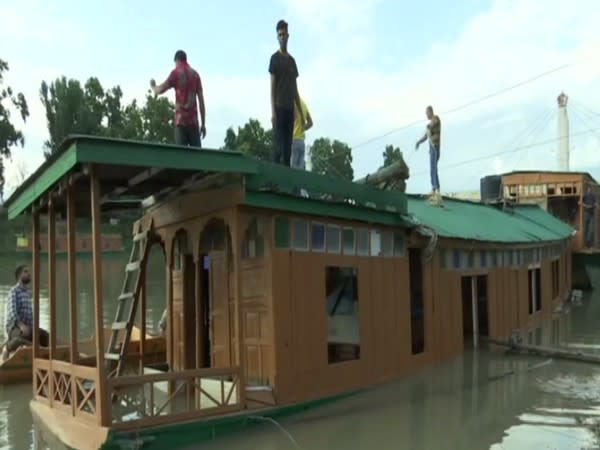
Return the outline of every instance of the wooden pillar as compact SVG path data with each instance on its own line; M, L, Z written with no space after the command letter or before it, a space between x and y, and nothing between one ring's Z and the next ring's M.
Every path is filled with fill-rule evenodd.
M246 384L246 355L244 341L245 331L244 333L243 297L241 277L241 246L244 236L244 231L242 220L243 219L238 208L234 209L234 233L232 241L234 248L232 253L235 260L234 267L234 272L236 289L236 297L235 297L237 317L237 327L238 361L240 369L238 384L240 405L243 410L246 406L246 394L245 390Z
M139 359L140 367L139 374L142 375L144 374L144 358L145 352L146 330L146 307L147 303L146 294L146 271L147 267L144 267L141 274L142 278L141 280L140 293L140 334Z
M101 426L108 426L110 423L110 416L107 407L111 404L106 402L108 398L106 391L106 379L104 359L104 336L102 278L101 232L100 209L100 201L101 195L97 169L92 165L90 169L91 205L92 233L92 248L93 270L94 294L95 316L96 340L97 379L96 388L96 407L98 415L98 421Z
M73 186L69 185L67 189L67 243L68 283L69 310L70 324L70 356L71 364L78 364L78 359L77 336L78 335L77 318L77 302L76 279L76 260L75 241L76 237L75 216L75 202Z
M52 361L56 356L56 343L57 339L56 332L56 253L56 220L54 208L54 201L50 199L48 207L48 290L49 312L50 321L49 338L49 354Z
M33 301L33 328L32 333L33 345L32 349L33 367L33 394L35 399L37 389L36 358L39 358L39 322L40 276L40 227L39 212L34 209L32 216L32 251Z
M479 332L478 327L478 303L477 280L477 276L471 276L472 301L472 309L473 331L473 342L474 348L478 348L478 336Z
M194 259L195 269L195 344L195 368L198 369L202 367L202 350L201 352L202 339L201 335L203 327L203 312L201 305L202 288L201 279L203 267L202 262L203 257L199 255L197 249L195 249L196 255ZM195 405L196 409L200 409L201 392L197 387L194 394L195 400Z

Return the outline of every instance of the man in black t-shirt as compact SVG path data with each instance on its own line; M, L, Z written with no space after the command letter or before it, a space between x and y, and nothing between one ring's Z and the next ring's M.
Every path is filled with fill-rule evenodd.
M305 118L302 111L297 85L298 70L294 58L287 52L288 30L288 25L283 19L277 23L276 29L280 48L271 57L269 67L271 82L271 104L272 122L274 134L274 141L273 158L274 162L290 166L290 161L294 120L294 102L300 111L300 118L302 125L306 126Z

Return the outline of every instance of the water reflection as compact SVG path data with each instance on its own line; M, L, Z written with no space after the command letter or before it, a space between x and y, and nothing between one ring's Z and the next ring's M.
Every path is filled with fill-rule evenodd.
M189 447L193 449L271 450L302 449L350 450L370 448L519 450L525 448L558 449L583 449L592 445L592 436L587 427L600 416L600 367L542 357L507 355L502 351L490 352L484 350L477 353L467 351L464 356L435 369L418 374L400 382L373 389L324 407L282 420L283 430L268 420L240 434ZM36 441L29 407L32 391L30 384L0 386L0 449L42 449L63 450L65 446ZM549 346L585 345L587 352L600 347L600 330L597 325L600 309L600 297L573 307L571 312L529 333L526 340ZM90 258L82 257L77 263L77 277L79 338L89 337L94 323L93 288ZM154 254L149 269L147 296L148 300L148 325L156 327L165 305L164 263L159 252ZM105 306L104 315L106 325L112 321L116 299L120 291L126 260L125 256L107 258L103 261ZM60 337L68 338L68 320L66 274L66 260L58 259L57 287ZM13 283L13 269L19 261L14 258L0 258L0 264L5 270L0 276L0 294L2 298ZM48 328L47 268L44 262L42 276L41 321ZM4 313L3 302L0 311L0 324Z

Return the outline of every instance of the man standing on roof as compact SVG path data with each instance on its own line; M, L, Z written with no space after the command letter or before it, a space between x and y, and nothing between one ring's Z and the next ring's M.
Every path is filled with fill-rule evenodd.
M431 196L431 200L435 202L441 201L439 180L438 175L438 163L440 155L441 131L441 122L438 116L434 114L432 106L428 106L426 109L426 115L429 121L424 136L416 143L415 150L419 149L419 145L429 139L430 155L430 172L432 188Z
M300 113L296 104L294 111L294 124L290 166L294 168L305 170L305 131L309 129L313 126L312 118L306 104L301 97L300 101L302 109L302 116L308 121L304 124L302 123Z
M150 79L150 85L155 95L159 95L171 88L175 88L175 117L174 121L175 131L175 144L196 147L201 147L201 139L206 136L205 119L205 106L201 79L197 71L188 64L186 53L182 50L178 50L174 56L175 67L164 82L157 86L154 79ZM201 123L199 127L196 96L200 107Z
M31 344L33 337L33 315L31 298L30 293L27 287L30 282L30 274L28 268L24 265L19 265L15 271L15 278L17 282L10 290L5 305L4 326L7 339L2 352L2 357L4 361L11 353L16 350L19 346ZM39 344L47 348L49 340L49 335L47 331L40 328L39 333Z
M595 213L596 199L594 194L592 192L590 185L588 184L586 188L586 192L583 196L582 201L582 205L584 209L583 215L584 229L584 244L586 248L591 249L594 243Z
M297 78L299 74L295 60L287 51L288 33L288 25L283 19L276 24L276 30L280 48L270 58L269 70L271 82L271 110L274 139L273 158L274 162L290 166L291 151L294 123L294 104L298 108L300 124L304 124L305 120L297 87Z

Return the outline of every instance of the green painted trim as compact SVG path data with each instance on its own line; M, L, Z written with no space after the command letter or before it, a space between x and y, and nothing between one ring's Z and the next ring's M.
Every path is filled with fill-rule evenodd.
M78 162L141 167L151 167L186 170L196 170L250 174L258 172L256 161L246 158L240 153L201 149L187 149L176 146L167 146L147 144L143 146L139 143L126 141L106 142L87 139L77 143L78 155Z
M252 418L252 416L266 417L276 419L300 413L306 410L320 407L351 396L362 391L358 390L325 398L287 406L276 407L266 410L247 410L240 414L233 416L180 423L137 430L133 432L109 432L107 440L100 450L121 450L126 441L136 439L145 440L143 450L175 449L189 446L242 431L249 427L263 422Z
M385 212L354 205L349 205L338 203L332 203L304 198L279 195L265 192L247 192L245 196L244 204L253 207L311 215L353 220L370 223L374 223L399 227L404 227L408 225L403 219L399 213Z
M355 206L361 206L382 211L386 211L406 214L408 206L406 196L403 192L383 190L367 184L361 184L335 177L323 175L312 172L287 167L271 163L261 162L259 174L247 176L246 185L249 190L259 191L276 185L277 191L293 194L301 189L305 189L311 197L326 195L334 201L342 201L350 198L355 202Z
M46 170L41 171L36 180L32 182L20 193L13 199L13 195L6 203L8 207L8 217L10 221L20 214L32 204L77 163L77 150L75 144L70 145Z

